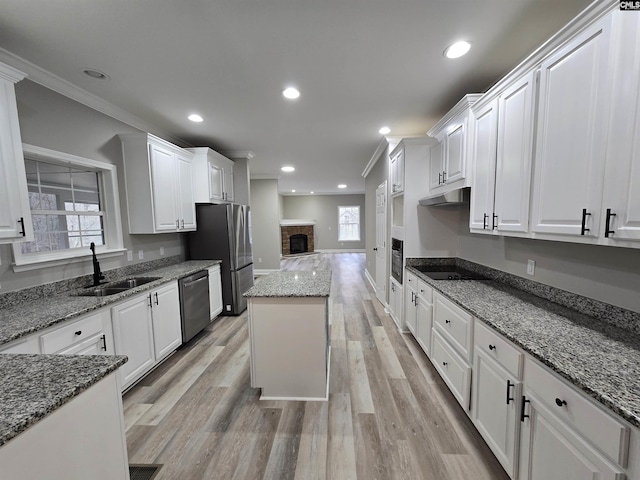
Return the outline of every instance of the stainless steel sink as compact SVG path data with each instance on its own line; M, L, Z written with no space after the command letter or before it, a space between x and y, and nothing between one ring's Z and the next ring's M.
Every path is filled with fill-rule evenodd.
M162 277L134 277L122 281L110 283L107 286L99 287L84 291L75 295L79 296L94 296L96 297L114 295L131 289L160 279Z

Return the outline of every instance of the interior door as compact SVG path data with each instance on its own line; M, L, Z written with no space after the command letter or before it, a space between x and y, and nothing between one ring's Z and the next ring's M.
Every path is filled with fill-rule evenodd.
M387 235L387 184L385 180L376 190L376 243L375 247L376 257L376 296L384 306L386 304L386 287L388 274L387 269L386 239Z

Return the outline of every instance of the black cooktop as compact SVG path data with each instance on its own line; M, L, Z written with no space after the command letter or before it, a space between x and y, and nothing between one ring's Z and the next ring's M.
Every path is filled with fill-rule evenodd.
M453 266L414 266L414 268L434 280L487 280L487 278L475 272Z

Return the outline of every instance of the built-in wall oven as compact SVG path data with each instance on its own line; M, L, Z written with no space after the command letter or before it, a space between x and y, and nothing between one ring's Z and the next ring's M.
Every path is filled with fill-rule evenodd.
M403 241L392 237L391 242L391 271L392 277L402 284L403 260Z

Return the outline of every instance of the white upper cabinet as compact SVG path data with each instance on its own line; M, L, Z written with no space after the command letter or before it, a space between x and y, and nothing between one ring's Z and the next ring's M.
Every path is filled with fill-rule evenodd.
M394 195L399 194L404 192L404 175L405 171L404 164L404 147L401 143L390 153L390 167L391 189L391 194Z
M432 156L431 160L429 181L430 189L434 194L441 193L469 186L471 177L470 173L471 163L469 156L469 144L472 133L472 126L469 121L471 113L471 106L482 96L478 94L468 94L460 101L429 131L428 135L437 139L442 145L442 155Z
M617 68L614 83L614 96L610 121L603 202L601 210L602 226L601 237L606 244L632 246L626 245L625 241L640 241L640 48L640 15L626 15L622 12L616 17L618 34Z
M612 17L611 13L586 28L543 60L540 69L540 80L534 177L531 216L531 231L541 233L596 237L600 230L600 204L602 195L608 114L611 100L611 83L610 44Z
M126 134L120 136L123 147L125 178L130 234L140 234L191 231L196 229L195 218L195 204L193 194L192 153L149 134Z
M211 149L207 147L188 148L188 150L193 153L194 177L194 191L195 201L199 203L222 203L234 201L233 174L234 162Z
M14 84L23 79L25 75L10 67L0 63L0 206L0 243L8 243L18 241L33 241L33 231L29 203L24 161L15 93Z
M510 84L493 100L486 102L484 99L473 107L474 134L472 148L472 156L474 160L474 174L472 184L470 228L475 231L484 232L528 232L529 197L530 193L533 125L534 73L530 72Z

